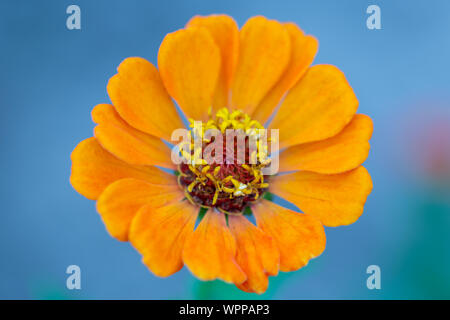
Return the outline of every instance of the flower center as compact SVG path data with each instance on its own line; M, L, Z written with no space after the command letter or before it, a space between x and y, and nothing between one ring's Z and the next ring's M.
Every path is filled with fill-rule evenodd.
M268 188L268 175L264 175L264 168L270 164L268 157L267 139L266 130L258 121L252 119L246 114L239 110L231 112L224 108L218 111L213 117L209 111L209 120L205 123L189 119L191 129L188 134L188 142L181 146L181 152L183 163L179 165L178 183L184 188L187 199L193 204L208 208L216 208L224 213L237 215L242 214L245 208L252 202L257 201Z

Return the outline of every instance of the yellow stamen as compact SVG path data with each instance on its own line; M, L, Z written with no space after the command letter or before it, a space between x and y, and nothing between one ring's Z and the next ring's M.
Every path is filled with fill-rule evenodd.
M217 188L216 191L215 191L213 199L212 204L215 205L217 201L219 193L219 191Z
M219 197L220 193L227 193L230 200L231 198L252 195L255 200L260 197L260 189L268 187L268 183L264 182L264 177L261 171L271 161L268 157L269 153L266 143L262 143L261 138L265 133L260 130L265 128L256 120L252 119L246 114L239 110L230 111L226 108L219 109L213 117L212 106L208 110L209 120L203 123L199 126L194 119L189 119L189 125L192 129L188 134L190 142L186 142L180 146L180 153L187 160L188 166L192 173L195 174L195 180L186 187L187 193L191 193L198 184L205 186L213 184L215 188L214 194L212 200L212 205L216 204ZM228 167L223 167L219 165L212 166L202 159L202 147L198 148L198 141L193 138L200 139L201 143L201 147L211 142L211 138L206 137L206 131L211 129L220 130L224 135L227 129L242 130L251 140L256 142L256 146L250 155L250 163L241 164L240 166L246 171L244 181L237 170L235 175L234 170L228 171ZM218 178L222 169L226 172L233 172L233 174L229 174L224 178Z
M187 188L189 192L192 192L193 188L197 185L199 181L198 180L194 180L188 187L189 188Z

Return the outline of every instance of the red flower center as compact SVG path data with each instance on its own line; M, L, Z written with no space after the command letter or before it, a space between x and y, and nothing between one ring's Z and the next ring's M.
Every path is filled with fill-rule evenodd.
M194 150L182 152L185 162L179 165L179 172L178 183L184 188L186 196L193 204L209 208L213 207L225 213L232 214L241 214L250 203L258 200L268 187L268 176L263 174L262 169L271 162L267 158L267 145L260 143L261 134L259 130L265 130L257 121L252 120L245 114L240 111L229 113L227 109L222 109L217 112L216 117L200 127L194 125L195 121L191 121L194 135L198 138L197 145L199 152L195 148L195 137L191 140L190 147L194 146ZM208 134L206 130L215 130L215 135Z

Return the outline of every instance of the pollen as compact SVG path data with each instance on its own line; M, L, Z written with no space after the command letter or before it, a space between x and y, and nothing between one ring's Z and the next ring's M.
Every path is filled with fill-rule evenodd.
M270 164L269 152L267 142L270 141L263 126L258 122L240 110L230 111L226 108L219 110L213 115L210 109L208 121L204 122L189 119L190 129L187 142L179 144L180 152L183 161L179 166L179 173L178 180L179 184L184 190L186 197L192 204L208 208L216 208L220 211L229 214L238 215L243 213L245 207L261 198L268 187L268 175L264 175L264 168Z

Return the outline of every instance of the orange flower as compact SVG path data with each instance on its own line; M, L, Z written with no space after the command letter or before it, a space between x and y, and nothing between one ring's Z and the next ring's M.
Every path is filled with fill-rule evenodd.
M129 241L143 255L143 263L156 275L164 277L179 271L184 265L201 280L221 279L249 292L263 293L268 287L268 277L283 271L297 270L322 253L326 240L323 226L347 225L356 221L362 213L365 201L372 188L371 176L361 165L368 156L373 121L367 116L356 113L358 101L341 71L332 65L311 65L319 44L314 37L304 34L294 23L281 23L258 16L248 20L240 30L232 18L225 15L192 18L185 28L167 35L161 45L158 56L158 69L143 58L127 58L119 66L118 73L110 79L107 88L112 104L99 104L92 110L92 117L96 125L93 137L82 141L72 153L71 183L76 190L89 199L97 200L97 208L110 234L118 240ZM162 140L171 141L171 132L184 126L171 99L172 97L188 119L200 121L213 128L258 128L275 114L267 129L279 129L280 171L288 173L268 176L261 174L265 161L250 165L234 163L229 165L184 164L176 166L171 159L171 148ZM268 200L268 191L296 205L303 213L295 212ZM171 174L157 167L175 169L178 175ZM248 220L249 211L255 217L256 225Z

